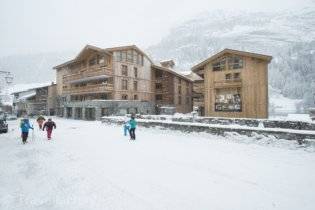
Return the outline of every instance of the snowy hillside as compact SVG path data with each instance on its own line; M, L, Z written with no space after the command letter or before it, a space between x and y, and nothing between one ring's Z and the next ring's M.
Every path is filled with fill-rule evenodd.
M274 58L270 66L269 77L269 84L273 87L281 90L285 97L304 99L304 102L308 105L312 103L312 95L315 90L315 74L315 7L310 7L299 11L289 11L269 13L257 12L237 12L221 11L205 13L175 28L158 44L149 48L148 51L155 60L174 59L178 65L179 69L188 69L195 64L224 48L229 48L250 51L272 55Z

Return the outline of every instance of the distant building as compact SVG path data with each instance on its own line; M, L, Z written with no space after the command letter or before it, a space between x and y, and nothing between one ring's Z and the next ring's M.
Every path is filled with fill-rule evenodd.
M53 105L56 100L56 91L54 91L54 88L56 88L56 85L52 83L51 85L44 85L37 87L33 87L33 88L13 93L14 97L13 104L13 112L17 114L17 116L21 116L25 114L32 116L41 114L42 115L48 115L53 114L55 107Z
M268 65L272 58L271 56L228 49L225 49L200 63L192 67L192 71L200 76L200 79L194 81L194 91L193 102L194 106L198 106L201 113L206 116L220 117L245 118L268 118Z
M162 66L152 65L152 72L155 97L155 103L157 107L157 114L172 114L176 112L181 113L188 113L192 111L192 82L189 78L178 73L171 69L175 65L172 60L172 66L166 65L162 65L166 63L161 62Z
M156 66L149 57L135 45L117 47L104 49L89 45L87 45L74 59L55 67L57 78L57 115L71 118L93 120L98 119L102 116L107 115L121 115L129 113L154 114L157 113L159 97L157 101L155 72L161 72L166 75L172 75L173 80L169 80L174 86L174 82L180 83L183 79L183 87L186 87L186 82L192 85L190 80L170 69L176 64L169 62L162 63L162 66ZM192 108L183 108L186 100L186 92L183 99L176 93L176 100L171 100L165 105L174 106L176 111L190 112ZM175 88L179 86L177 84L171 91L175 93ZM180 99L180 103L176 101ZM191 106L189 102L187 106Z

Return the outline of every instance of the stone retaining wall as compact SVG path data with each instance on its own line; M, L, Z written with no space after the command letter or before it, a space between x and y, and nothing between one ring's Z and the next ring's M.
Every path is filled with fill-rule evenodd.
M264 128L280 128L285 129L306 130L311 130L315 131L315 123L311 123L299 121L287 121L275 120L253 119L231 118L221 118L201 117L197 117L194 119L191 117L178 117L174 116L176 117L170 117L169 119L174 122L191 122L189 123L195 122L208 124L227 125L235 124L237 125L253 127L259 127L261 123L262 124ZM167 120L167 117L163 116L157 116L159 115L155 116L143 116L140 118L144 119L163 120Z
M233 132L237 133L241 135L251 136L255 133L264 135L266 136L271 135L276 137L276 138L288 140L296 140L300 142L304 140L310 139L315 140L315 133L313 134L303 133L298 131L294 132L290 131L291 132L285 131L275 131L275 130L248 128L218 127L204 125L179 123L173 122L148 120L142 121L144 120L138 120L138 124L144 127L161 127L173 130L177 130L185 132L204 132L216 135L225 135L226 132ZM114 123L115 124L123 124L125 120L121 119L114 118L108 117L104 117L106 118L102 118L102 122L110 124Z

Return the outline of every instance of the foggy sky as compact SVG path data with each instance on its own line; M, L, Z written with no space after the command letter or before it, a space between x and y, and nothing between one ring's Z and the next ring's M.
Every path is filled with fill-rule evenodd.
M172 27L202 12L220 9L241 10L270 11L292 9L298 9L307 6L310 0L222 0L133 0L131 1L115 0L5 0L0 0L0 56L19 54L75 50L76 51L80 50L85 44L92 44L102 47L108 47L117 45L134 44L144 48L157 43L165 36Z

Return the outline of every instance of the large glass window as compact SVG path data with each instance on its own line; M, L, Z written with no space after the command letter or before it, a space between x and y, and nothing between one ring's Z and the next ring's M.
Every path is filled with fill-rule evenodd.
M135 91L139 90L138 89L138 82L136 81L133 82L134 90Z
M98 58L94 57L90 59L89 62L89 66L92 66L97 64L97 59Z
M120 52L122 53L122 61L125 62L126 62L127 56L127 52L125 51Z
M121 69L122 73L121 72L122 76L128 76L128 66L124 65L121 65Z
M128 90L128 80L122 80L122 89L124 90Z
M162 98L162 94L157 94L155 98L156 98L157 102L158 101L162 100L163 96Z
M212 67L213 71L220 71L225 70L226 62L226 58L222 58L216 62L212 63Z
M133 51L132 50L128 50L127 53L127 62L131 62L132 64L133 60Z
M228 68L231 69L239 69L243 68L243 60L242 58L237 56L232 56L234 57L229 57L228 60Z
M137 67L134 67L134 77L137 78L138 76L138 71Z
M218 89L216 90L215 101L215 111L234 112L241 112L242 110L241 92L240 88L236 88L232 89Z

